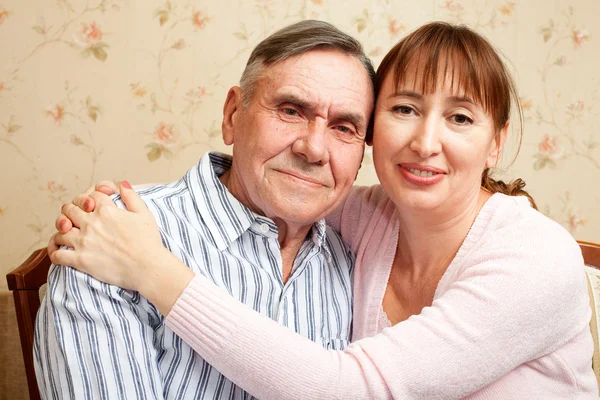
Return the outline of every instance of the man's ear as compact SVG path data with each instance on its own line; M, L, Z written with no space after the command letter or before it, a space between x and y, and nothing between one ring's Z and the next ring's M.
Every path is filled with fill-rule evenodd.
M234 142L234 134L237 118L239 118L239 114L242 110L242 89L238 86L234 86L229 90L223 108L222 134L223 140L226 145L232 145Z
M492 142L491 146L486 163L486 168L491 168L495 167L498 163L503 151L507 136L508 132L509 122L507 122Z

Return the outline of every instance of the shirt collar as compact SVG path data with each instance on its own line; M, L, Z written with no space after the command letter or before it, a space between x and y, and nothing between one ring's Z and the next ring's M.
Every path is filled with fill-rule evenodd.
M246 231L250 229L257 234L277 239L277 225L270 219L254 213L232 195L218 178L230 169L232 164L232 156L217 152L207 152L199 161L195 167L188 171L184 179L191 193L194 203L216 246L219 250L223 250L236 240ZM314 224L311 230L311 239L315 246L325 249L328 257L332 256L326 240L326 228L325 220L321 219Z
M327 244L327 239L326 241L327 233L327 228L326 224L325 219L322 219L313 224L312 231L312 240L315 245L316 246L325 250L329 261L333 260L332 259L332 254L331 250Z
M189 189L196 207L217 248L223 250L240 237L254 222L257 216L234 197L218 178L231 168L232 156L216 152L209 152L202 157L194 168L188 171L184 179Z

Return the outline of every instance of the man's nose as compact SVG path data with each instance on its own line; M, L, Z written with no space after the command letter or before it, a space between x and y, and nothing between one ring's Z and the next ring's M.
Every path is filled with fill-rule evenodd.
M324 121L312 121L302 129L292 146L292 151L298 156L302 158L307 162L312 164L323 165L327 164L329 161L328 136L328 130L329 128Z
M439 121L435 118L424 118L419 124L414 131L410 145L410 149L418 154L422 158L424 159L440 153L441 149L440 133L442 128Z

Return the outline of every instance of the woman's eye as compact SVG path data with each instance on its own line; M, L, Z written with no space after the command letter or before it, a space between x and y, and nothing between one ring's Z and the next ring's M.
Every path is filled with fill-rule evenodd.
M398 112L405 115L409 115L414 112L413 108L409 106L402 105L398 105L393 107L393 111Z
M463 114L456 114L451 117L455 123L463 125L470 124L474 123L473 122L473 120L467 116Z

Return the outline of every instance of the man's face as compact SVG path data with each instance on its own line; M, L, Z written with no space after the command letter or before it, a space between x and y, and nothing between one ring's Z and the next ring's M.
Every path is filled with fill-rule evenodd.
M226 144L233 144L233 164L228 179L228 188L238 199L255 212L273 219L298 226L310 225L331 212L347 195L355 179L362 160L366 130L373 106L372 84L364 67L357 58L332 50L313 50L265 68L257 82L249 106L243 108L241 89L237 87L230 90L224 109L223 136Z

